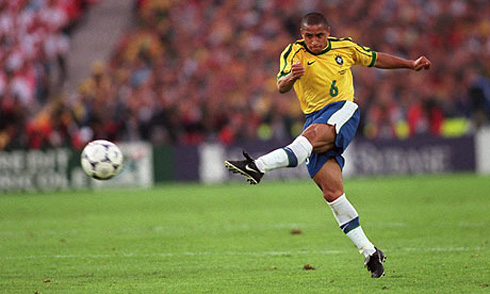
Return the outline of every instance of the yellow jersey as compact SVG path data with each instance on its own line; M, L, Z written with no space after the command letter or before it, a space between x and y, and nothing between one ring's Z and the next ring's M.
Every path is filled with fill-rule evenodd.
M353 77L350 69L352 65L358 65L371 67L375 64L377 56L376 52L366 47L364 47L354 42L349 38L340 38L328 37L328 43L325 49L317 54L309 51L304 40L299 40L287 46L281 54L280 61L280 70L277 76L278 79L290 73L291 69L291 65L299 61L305 69L305 74L294 83L294 89L299 100L302 111L306 114L314 112L333 102L348 100L349 101L354 101L354 94Z

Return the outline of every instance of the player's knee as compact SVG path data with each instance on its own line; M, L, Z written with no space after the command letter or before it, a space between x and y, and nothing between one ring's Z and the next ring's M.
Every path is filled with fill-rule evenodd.
M339 198L339 197L343 195L343 190L341 189L323 189L323 195L324 199L328 202L332 202Z

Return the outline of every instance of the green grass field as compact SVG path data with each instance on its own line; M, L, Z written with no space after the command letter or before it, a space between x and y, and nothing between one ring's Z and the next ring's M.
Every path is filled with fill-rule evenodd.
M278 182L249 186L245 182L220 185L168 185L149 190L122 190L0 195L0 293L281 293L490 293L490 177L461 175L349 179L345 181L346 194L359 212L364 230L374 243L388 254L386 278L372 279L362 265L363 258L339 229L330 211L313 182ZM315 270L304 270L305 265L310 265Z

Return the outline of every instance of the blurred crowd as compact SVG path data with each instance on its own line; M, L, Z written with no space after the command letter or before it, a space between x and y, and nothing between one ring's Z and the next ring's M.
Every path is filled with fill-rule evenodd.
M13 148L30 146L35 147L42 145L34 143L37 137L33 128L34 120L49 102L49 97L61 87L68 74L66 68L66 55L69 49L70 37L71 32L83 18L84 11L88 5L95 3L95 0L0 0L0 150L9 147Z
M72 146L79 149L92 138L104 138L115 141L147 140L155 144L200 144L204 142L219 142L227 144L248 140L290 139L300 134L303 118L295 93L279 94L276 89L276 75L279 70L279 55L288 44L299 38L299 21L304 14L313 11L323 11L332 26L332 36L352 37L356 42L375 50L412 58L425 55L433 62L433 69L415 74L405 70L390 71L368 68L353 67L357 101L363 111L359 135L371 138L407 138L420 135L455 136L466 134L490 122L490 2L486 0L381 0L372 5L370 1L270 0L230 1L206 0L137 0L134 5L136 25L121 38L110 59L93 64L91 76L81 83L76 92L54 97L42 85L49 75L51 65L63 67L58 57L69 49L65 41L48 46L49 37L64 39L71 22L79 18L68 14L63 5L84 1L54 0L8 1L2 0L0 23L1 45L0 66L4 69L0 73L0 149L26 146L33 148ZM50 10L52 17L43 17Z

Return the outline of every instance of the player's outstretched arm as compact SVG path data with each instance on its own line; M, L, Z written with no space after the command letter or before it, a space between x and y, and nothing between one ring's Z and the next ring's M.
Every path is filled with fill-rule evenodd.
M277 81L277 87L279 92L281 93L285 93L291 90L296 80L303 76L305 72L304 68L300 62L297 62L291 66L291 72L287 75L281 78Z
M407 68L413 70L418 71L422 69L428 69L431 67L431 63L424 55L415 60L406 59L386 53L378 52L376 62L374 66L378 68L387 69Z

